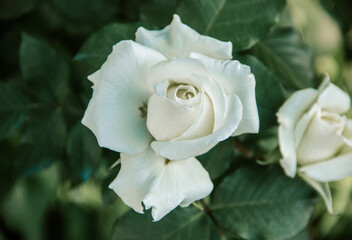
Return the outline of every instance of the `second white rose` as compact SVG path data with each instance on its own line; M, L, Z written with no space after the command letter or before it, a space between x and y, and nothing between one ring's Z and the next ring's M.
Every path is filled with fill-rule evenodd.
M352 120L341 114L346 113L350 108L350 99L348 95L339 88L330 82L328 75L318 90L312 89L306 89L295 92L285 103L279 110L278 114L279 128L279 139L280 149L283 157L280 162L286 173L289 177L294 177L297 170L299 175L313 187L322 197L330 213L333 212L331 195L328 182L339 180L352 175Z

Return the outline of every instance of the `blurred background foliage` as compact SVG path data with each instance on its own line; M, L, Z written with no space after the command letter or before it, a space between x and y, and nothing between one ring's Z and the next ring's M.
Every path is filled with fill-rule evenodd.
M152 222L149 215L136 217L131 213L125 216L120 228L113 227L129 209L107 186L117 175L119 167L109 168L119 159L119 154L99 147L93 134L80 123L91 94L90 83L85 77L100 67L117 39L133 39L135 30L142 22L150 28L157 29L170 23L173 13L177 12L186 19L191 15L194 1L158 0L0 0L0 122L0 240L25 239L33 240L50 239L115 239L125 231L135 232L138 237L156 236L151 232L144 235L128 225L129 221L148 218L146 222ZM258 104L271 105L271 109L278 108L290 92L306 86L316 86L320 75L327 72L335 83L352 94L352 2L347 0L288 0L278 26L261 34L261 41L253 43L243 41L243 45L235 45L235 57L252 66L252 70L268 79L269 83L257 81L257 91L265 91L272 88L276 95L257 94ZM224 186L222 176L238 165L245 164L240 161L231 161L236 157L244 159L275 161L280 157L277 147L274 112L260 112L262 118L261 133L257 136L245 136L223 143L200 159L206 167L219 190L217 194L221 196ZM319 201L308 228L294 239L343 239L352 238L352 178L332 184L336 216L327 215L323 203ZM179 221L193 214L194 208L190 208L169 218L168 222ZM204 28L201 22L192 22L190 17L187 23L198 30ZM195 224L209 224L209 220L200 215ZM207 236L218 239L213 226ZM242 180L241 172L230 177ZM278 67L277 61L284 61L287 65ZM280 81L283 85L273 85L270 81ZM210 34L223 34L210 29ZM253 54L257 59L245 55ZM226 147L227 143L236 148ZM215 201L223 201L215 197Z

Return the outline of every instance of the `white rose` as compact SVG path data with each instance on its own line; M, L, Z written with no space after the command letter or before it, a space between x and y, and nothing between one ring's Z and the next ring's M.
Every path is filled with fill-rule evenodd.
M328 75L318 90L312 89L306 89L295 92L284 104L277 113L279 125L279 131L278 129L280 149L282 154L281 165L284 169L286 174L291 177L295 176L296 172L316 190L323 198L329 212L332 213L332 200L328 182L339 180L352 175L352 120L340 115L350 110L350 99L348 95L336 86L330 82Z
M122 169L110 187L121 197L124 202L138 212L143 213L142 201L146 209L151 208L154 220L158 220L178 205L185 206L208 195L212 190L213 186L208 174L195 157L208 151L220 141L244 133L258 133L259 122L255 97L255 79L248 66L232 60L232 44L201 35L181 22L179 16L175 15L172 24L159 31L150 31L140 27L136 33L136 41L122 41L116 44L101 69L88 77L93 83L93 95L84 116L82 123L92 130L98 140L99 145L121 153Z

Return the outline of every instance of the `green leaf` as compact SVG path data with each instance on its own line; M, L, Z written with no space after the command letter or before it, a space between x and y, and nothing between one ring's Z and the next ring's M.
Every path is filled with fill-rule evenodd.
M105 206L109 205L116 201L123 201L120 199L117 200L116 195L116 193L109 188L109 186L117 176L121 168L121 164L119 164L114 167L112 167L112 164L107 166L110 168L111 167L102 182L101 186L102 186L101 190L102 198L104 205ZM108 162L108 160L109 159L104 158L104 160L107 160L106 162ZM129 206L125 205L123 206L127 207Z
M178 8L177 12L185 23L203 34L208 35L223 40L231 41L235 50L237 51L247 49L254 45L258 41L265 36L273 25L278 22L281 13L287 1L283 0L221 0L183 0Z
M83 61L87 64L89 68L88 73L91 73L99 69L106 60L108 55L111 53L113 45L117 43L122 40L135 39L135 33L140 24L136 23L127 24L119 23L115 23L105 27L99 31L91 35L83 45L75 57L75 60Z
M79 122L71 129L71 130L68 136L66 149L69 159L69 163L74 174L78 173L83 181L87 180L98 163L101 157L101 149L97 143L96 139L92 132L90 131L84 126Z
M103 22L113 17L117 10L114 8L114 4L106 0L98 0L100 1L92 0L54 0L54 2L59 9L66 15L73 19L89 23L95 23L95 24Z
M235 153L234 144L231 138L227 140L219 143L216 147L212 148L209 152L198 157L197 157L202 163L205 168L208 172L210 176L211 179L214 180L219 177L230 167L231 163L235 162Z
M146 2L140 6L140 18L144 21L159 28L162 28L170 24L173 14L176 12L177 2L176 0L154 0Z
M47 110L39 112L39 111L34 112L34 115L21 136L19 149L18 150L18 156L16 160L16 167L20 174L30 174L36 172L49 165L56 159L57 159L64 149L66 134L66 126L60 110L47 111Z
M241 168L237 170L223 181L216 190L214 201L210 208L215 218L227 236L236 237L243 239L286 239L297 234L305 228L312 213L316 200L316 196L311 188L299 178L291 179L286 176L280 167L256 167L251 168L247 167Z
M33 9L37 2L37 0L4 0L0 1L0 18L2 18L9 19L18 17L28 12Z
M293 237L288 239L289 240L311 240L311 238L310 234L309 229L306 228L299 233Z
M314 74L312 64L312 55L310 50L303 43L299 33L294 29L290 27L284 28L277 28L273 31L264 39L256 44L253 49L253 54L267 66L272 71L273 71L286 86L298 89L310 87L314 87Z
M30 101L26 98L14 88L7 84L0 82L0 120L1 124L0 127L0 139L6 138L12 134L18 129L19 129L24 122L27 118L28 112L34 105L30 103Z
M142 215L131 211L125 214L117 223L112 236L112 240L138 240L142 239L155 240L196 240L194 239L210 240L212 227L210 220L204 213L193 207L182 208L178 207L158 222L153 222L149 214Z
M270 128L272 126L277 124L276 113L279 108L285 100L285 94L283 89L280 83L274 74L269 70L259 61L255 57L246 55L248 56L237 56L235 57L243 63L250 66L252 72L255 76L256 82L256 100L258 108L260 123L260 131Z
M38 97L42 100L54 99L61 102L66 97L67 84L69 76L69 66L65 59L54 49L45 42L37 39L26 34L22 34L22 41L20 47L20 65L23 76L31 85L31 89L35 83L35 93L39 95Z

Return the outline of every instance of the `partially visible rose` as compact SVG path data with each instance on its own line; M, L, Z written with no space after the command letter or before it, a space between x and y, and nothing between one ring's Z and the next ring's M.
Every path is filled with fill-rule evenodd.
M309 88L295 92L284 104L277 113L279 125L279 131L278 129L280 149L283 157L280 162L286 173L289 177L294 177L296 172L320 194L324 200L329 213L333 213L331 194L328 182L337 181L341 179L352 175L352 120L342 115L350 109L350 99L348 95L335 85L331 83L328 75L318 90Z
M92 130L98 140L99 145L121 153L122 169L110 187L121 197L124 202L138 212L143 213L142 201L146 209L151 208L154 220L158 220L178 205L185 206L208 195L212 190L213 186L208 174L195 157L206 152L217 144L231 136L236 136L243 133L258 133L259 122L255 96L255 79L248 66L243 65L237 61L232 60L232 44L201 35L182 23L176 14L172 23L160 31L150 31L140 27L136 33L136 41L122 41L116 44L107 60L98 71L88 77L94 84L92 98L85 113L82 123Z

